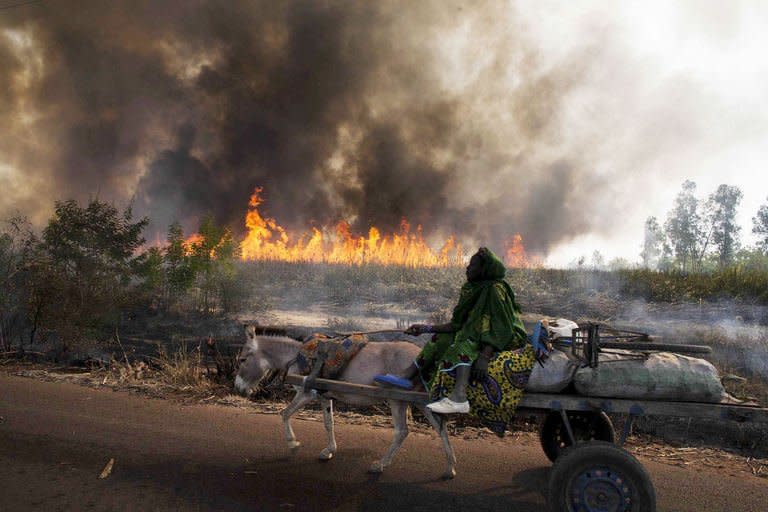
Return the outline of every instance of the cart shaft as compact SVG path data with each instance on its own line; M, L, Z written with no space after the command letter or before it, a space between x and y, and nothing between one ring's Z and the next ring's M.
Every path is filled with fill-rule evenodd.
M755 423L768 423L768 409L750 405L738 405L715 403L683 402L614 398L590 397L574 395L537 393L527 392L523 397L517 409L538 410L601 411L608 413L620 413L638 416L653 415L671 417L683 417L716 419ZM427 393L390 388L317 378L312 388L323 391L357 394L383 400L390 399L420 404L425 404L430 401ZM284 380L287 384L299 386L304 385L304 376L289 373Z

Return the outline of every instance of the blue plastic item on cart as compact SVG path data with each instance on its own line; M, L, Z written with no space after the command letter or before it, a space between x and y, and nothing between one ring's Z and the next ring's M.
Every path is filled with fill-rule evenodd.
M547 349L546 345L542 343L541 339L544 332L542 323L540 321L536 323L534 328L533 333L530 338L531 344L534 349L537 356L544 354L545 355L549 354L549 350Z
M390 374L384 375L376 375L373 380L378 383L388 384L404 389L413 389L413 384L410 380L403 378Z

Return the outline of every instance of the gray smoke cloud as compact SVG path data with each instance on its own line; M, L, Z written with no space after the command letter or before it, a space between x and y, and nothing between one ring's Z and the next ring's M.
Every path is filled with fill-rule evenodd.
M8 136L0 139L0 171L0 185L13 192L0 200L0 214L20 210L42 223L56 199L94 197L133 204L135 213L150 215L153 229L163 237L167 225L178 218L190 230L205 212L241 231L248 199L255 186L264 187L264 212L294 230L350 218L358 233L372 225L394 231L403 217L437 238L454 232L461 239L501 248L504 241L520 231L530 252L544 254L557 243L599 226L600 219L575 199L600 192L600 181L591 176L589 150L562 145L561 117L569 97L589 68L595 54L582 44L555 63L542 61L514 12L505 2L423 2L197 1L68 2L52 1L3 12L0 24L0 126Z

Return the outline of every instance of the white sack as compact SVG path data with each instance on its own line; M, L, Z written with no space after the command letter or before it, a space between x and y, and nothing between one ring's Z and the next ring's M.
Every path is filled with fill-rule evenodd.
M537 363L534 366L525 389L531 392L539 392L556 393L561 391L567 387L572 381L578 366L575 362L571 361L566 354L558 350L552 350L549 355L548 359L544 361L543 366Z
M598 368L585 367L577 370L574 377L574 383L579 395L620 398L650 399L678 401L719 402L727 397L716 369L712 364L705 360L672 353L662 352L649 354L647 358L637 358L638 354L627 351L615 351L619 354L600 353Z
M561 318L554 320L549 320L547 323L547 330L550 340L554 340L560 338L571 338L573 334L573 330L578 328L577 323L571 320Z

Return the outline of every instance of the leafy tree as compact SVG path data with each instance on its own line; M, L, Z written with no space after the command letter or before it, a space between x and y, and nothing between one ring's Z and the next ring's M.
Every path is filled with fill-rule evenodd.
M23 341L23 331L29 327L27 309L30 302L28 280L28 267L34 256L34 250L38 242L27 219L20 217L14 217L5 221L5 226L0 235L0 296L0 351L10 350L13 340Z
M151 247L137 258L135 265L136 271L142 280L137 290L139 293L137 299L142 305L147 307L152 310L156 310L161 307L161 303L166 294L166 285L167 281L164 266L164 256L162 250L157 247Z
M182 227L180 223L174 222L169 227L167 237L168 244L165 251L164 258L165 267L168 286L168 301L169 306L175 305L179 298L191 288L195 280L195 275L190 256L185 245L185 241Z
M19 308L19 299L18 294L14 293L16 277L18 270L20 254L16 246L16 241L10 233L4 232L0 234L0 288L4 291L0 296L0 351L6 351L10 350L13 333L13 329L18 318Z
M203 217L198 230L199 238L191 247L191 258L192 266L195 272L201 293L200 300L200 307L204 313L211 313L212 299L216 289L215 272L216 268L215 252L222 235L222 229L215 222L210 214Z
M709 198L707 202L707 219L712 243L716 249L719 266L724 267L732 263L735 255L740 245L739 236L741 227L736 224L736 211L743 195L738 187L721 184Z
M752 220L753 224L752 233L756 234L759 238L757 242L757 247L765 253L768 253L768 203L760 207L756 215Z
M232 232L229 228L225 228L215 250L217 291L222 310L231 312L236 310L243 302L248 295L248 291L241 283L237 271L236 262L240 254L239 247L233 236Z
M678 267L682 270L695 270L700 263L701 258L706 250L698 201L695 196L696 185L693 181L687 180L683 183L682 190L676 197L674 208L669 214L665 226L666 234L670 242L670 246Z
M193 238L193 242L186 245L186 251L188 255L189 265L198 294L197 299L197 309L207 314L214 312L218 308L228 311L234 310L244 299L247 293L239 283L237 273L236 261L239 256L239 246L235 241L230 229L218 225L210 214L202 218L197 235Z
M662 254L664 239L664 233L656 218L652 216L647 218L645 224L643 248L641 252L642 264L644 268L657 268L659 265L659 261Z
M55 203L54 213L43 232L42 248L48 259L46 264L40 266L38 274L52 286L57 308L49 308L48 320L58 333L66 339L77 340L88 334L96 334L116 327L119 322L121 308L129 302L133 280L138 277L136 253L144 242L142 233L148 222L146 217L134 222L130 206L120 213L114 205L94 199L84 209L74 200Z
M136 251L145 241L141 234L149 220L145 218L133 223L130 206L122 214L111 204L93 199L86 208L81 208L75 200L56 202L54 215L43 232L45 247L56 262L61 264L69 272L78 277L88 277L104 273L117 279L122 283L128 283L132 274L131 266Z

